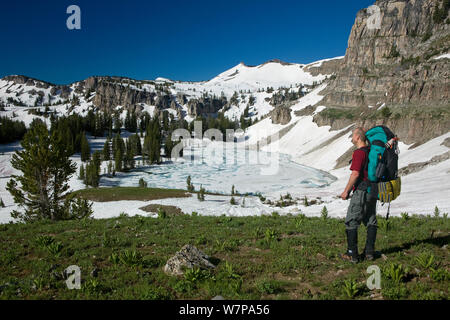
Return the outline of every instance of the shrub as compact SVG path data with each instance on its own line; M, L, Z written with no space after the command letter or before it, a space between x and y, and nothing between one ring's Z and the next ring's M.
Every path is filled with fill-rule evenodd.
M271 280L261 280L257 282L256 287L258 291L262 294L275 294L281 292L281 285L277 281Z
M231 197L230 202L231 205L237 205L236 201L234 197Z
M387 287L382 289L382 294L384 298L389 299L397 300L406 297L408 294L408 289L402 286L390 286L392 287Z
M187 268L184 273L184 279L188 282L194 284L198 283L197 282L205 280L211 278L211 273L207 270L203 270L197 267L192 267L194 268Z
M390 117L392 114L391 110L387 107L385 107L381 109L381 116L386 119Z
M187 189L189 192L193 192L195 191L195 187L193 185L191 181L191 176L189 175L187 179Z
M308 200L306 196L305 195L303 202L304 206L307 206L305 207L309 206Z
M348 298L353 298L357 295L359 291L357 282L353 279L349 279L351 280L345 280L344 283L343 290L345 294Z
M236 279L240 278L240 275L236 273L232 264L227 261L226 260L224 267L224 275L228 278L232 279Z
M205 199L205 189L201 186L200 185L200 189L198 193L197 192L197 197L199 201L204 201Z
M390 264L384 269L384 273L387 277L391 279L396 283L398 284L402 282L406 277L408 272L408 268L404 268L402 264L392 263L391 264Z
M324 206L321 212L321 216L323 220L326 220L328 217L328 211L326 206Z
M430 275L433 280L438 282L449 281L450 279L450 274L447 270L442 268L437 268L439 269L433 269Z
M166 211L164 209L160 208L158 208L157 212L158 218L163 219L165 219L167 216Z
M136 251L126 250L122 252L119 257L121 263L125 265L134 266L142 265L143 264L143 260L142 255L138 252Z
M205 236L204 235L200 235L197 239L195 243L197 244L195 245L203 245L207 244L207 240Z
M434 213L434 215L436 218L439 217L440 212L437 206L435 206Z
M379 224L382 230L386 231L386 232L390 230L391 226L391 220L381 219L380 221L379 219Z
M118 254L113 252L109 257L109 261L114 264L119 264L131 266L135 267L138 266L142 266L146 263L145 262L142 256L138 251L132 250L126 250Z
M402 211L401 216L404 221L408 221L410 218L409 214L407 212L403 212Z
M55 256L59 256L63 247L62 243L60 242L53 242L46 246L47 251L51 254Z
M48 246L54 242L54 238L50 236L44 235L40 235L35 238L35 242L37 245L38 246L44 248Z
M143 178L140 178L139 183L139 187L146 188L148 184L147 183Z
M432 254L423 253L415 258L420 267L425 268L423 269L428 269L432 268L434 264L435 256Z
M266 229L264 236L264 239L267 244L271 243L272 241L277 240L277 234L275 230L271 229Z
M172 294L168 290L161 286L157 287L152 287L141 296L141 299L146 300L169 300L173 299L173 298Z

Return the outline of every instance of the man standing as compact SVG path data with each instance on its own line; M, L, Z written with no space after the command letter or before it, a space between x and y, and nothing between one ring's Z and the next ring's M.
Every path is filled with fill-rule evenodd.
M353 192L345 221L348 247L347 252L340 256L344 259L356 264L359 260L358 249L358 228L362 221L367 228L367 237L364 252L365 259L369 260L373 260L374 256L374 250L377 230L376 207L376 203L377 199L369 199L368 186L368 175L367 168L369 149L365 135L365 130L360 127L353 130L352 139L352 143L358 148L353 152L352 161L350 169L352 173L345 189L341 196L342 200L347 200L351 191Z

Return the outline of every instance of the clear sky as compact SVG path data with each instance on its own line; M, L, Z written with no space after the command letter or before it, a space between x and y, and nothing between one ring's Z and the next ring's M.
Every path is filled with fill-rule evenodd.
M271 59L278 59L289 62L308 63L321 59L344 55L350 31L358 11L373 4L375 0L348 0L344 1L322 0L308 1L262 0L216 1L191 0L177 1L129 0L119 1L89 0L30 0L26 1L2 1L0 8L0 77L12 74L21 74L59 84L65 84L84 79L93 75L110 75L123 76L139 79L154 79L159 76L177 80L194 81L207 80L241 62L251 65L257 65ZM67 6L77 4L81 10L81 30L69 30L66 26Z

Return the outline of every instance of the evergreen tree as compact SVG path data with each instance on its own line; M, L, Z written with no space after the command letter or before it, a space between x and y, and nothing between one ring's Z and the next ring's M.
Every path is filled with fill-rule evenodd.
M134 132L133 133L137 132L137 117L135 111L133 111L131 115L130 122L130 132Z
M139 187L146 188L147 186L147 182L142 178L140 178L139 183Z
M112 165L113 167L112 161L109 161L107 169L107 174L110 175L112 174Z
M121 172L123 169L123 152L121 148L117 148L116 151L114 159L115 161L115 171L117 171Z
M159 122L159 118L155 118L150 124L147 130L146 135L144 141L143 153L145 153L147 157L147 162L150 164L157 163L161 162L160 161L161 135Z
M86 165L86 171L85 175L86 175L85 183L87 186L98 187L99 183L100 171L100 152L96 151L93 155L93 160L88 162Z
M124 124L125 128L125 130L130 131L130 127L131 119L130 115L129 110L127 110Z
M110 152L110 140L111 139L107 138L104 145L103 150L103 160L108 161L111 159Z
M164 151L166 158L172 158L171 154L174 146L174 144L172 140L172 136L170 132L169 134L166 138L165 142Z
M126 166L128 169L132 169L135 167L135 163L133 149L129 138L126 143L126 154L125 156Z
M84 166L85 165L81 164L79 172L79 179L83 181L85 181L85 171Z
M2 198L0 198L0 207L5 208L5 205Z
M102 153L99 151L95 151L92 158L93 160L93 165L95 170L94 171L97 177L98 175L99 177L101 170L100 172L101 162L101 157Z
M76 164L71 161L60 135L48 132L45 124L41 122L36 122L31 124L29 131L25 135L21 143L23 150L14 153L10 162L14 168L22 172L22 175L13 175L6 188L11 194L14 200L25 212L12 211L11 216L24 222L42 219L58 220L85 217L92 214L92 210L80 208L79 203L74 200L74 195L67 195L66 191L69 189L68 180L76 171Z
M189 175L187 179L187 189L189 192L193 192L195 189L191 182L191 176Z
M205 190L202 186L201 184L199 192L197 193L197 197L199 201L204 201L205 199Z
M90 148L89 143L86 136L84 132L83 133L81 136L81 161L85 162L86 161L90 160L90 155L91 151Z

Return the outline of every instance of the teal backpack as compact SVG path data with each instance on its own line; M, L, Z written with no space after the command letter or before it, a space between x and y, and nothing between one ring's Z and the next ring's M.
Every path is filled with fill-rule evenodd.
M362 188L366 189L369 195L368 199L375 199L380 200L383 204L387 202L389 203L387 218L389 217L390 202L394 200L400 195L401 187L401 180L398 176L398 158L399 152L397 136L386 126L381 125L372 128L365 133L370 146L370 151L368 154L368 160L366 164L369 183L362 184Z

